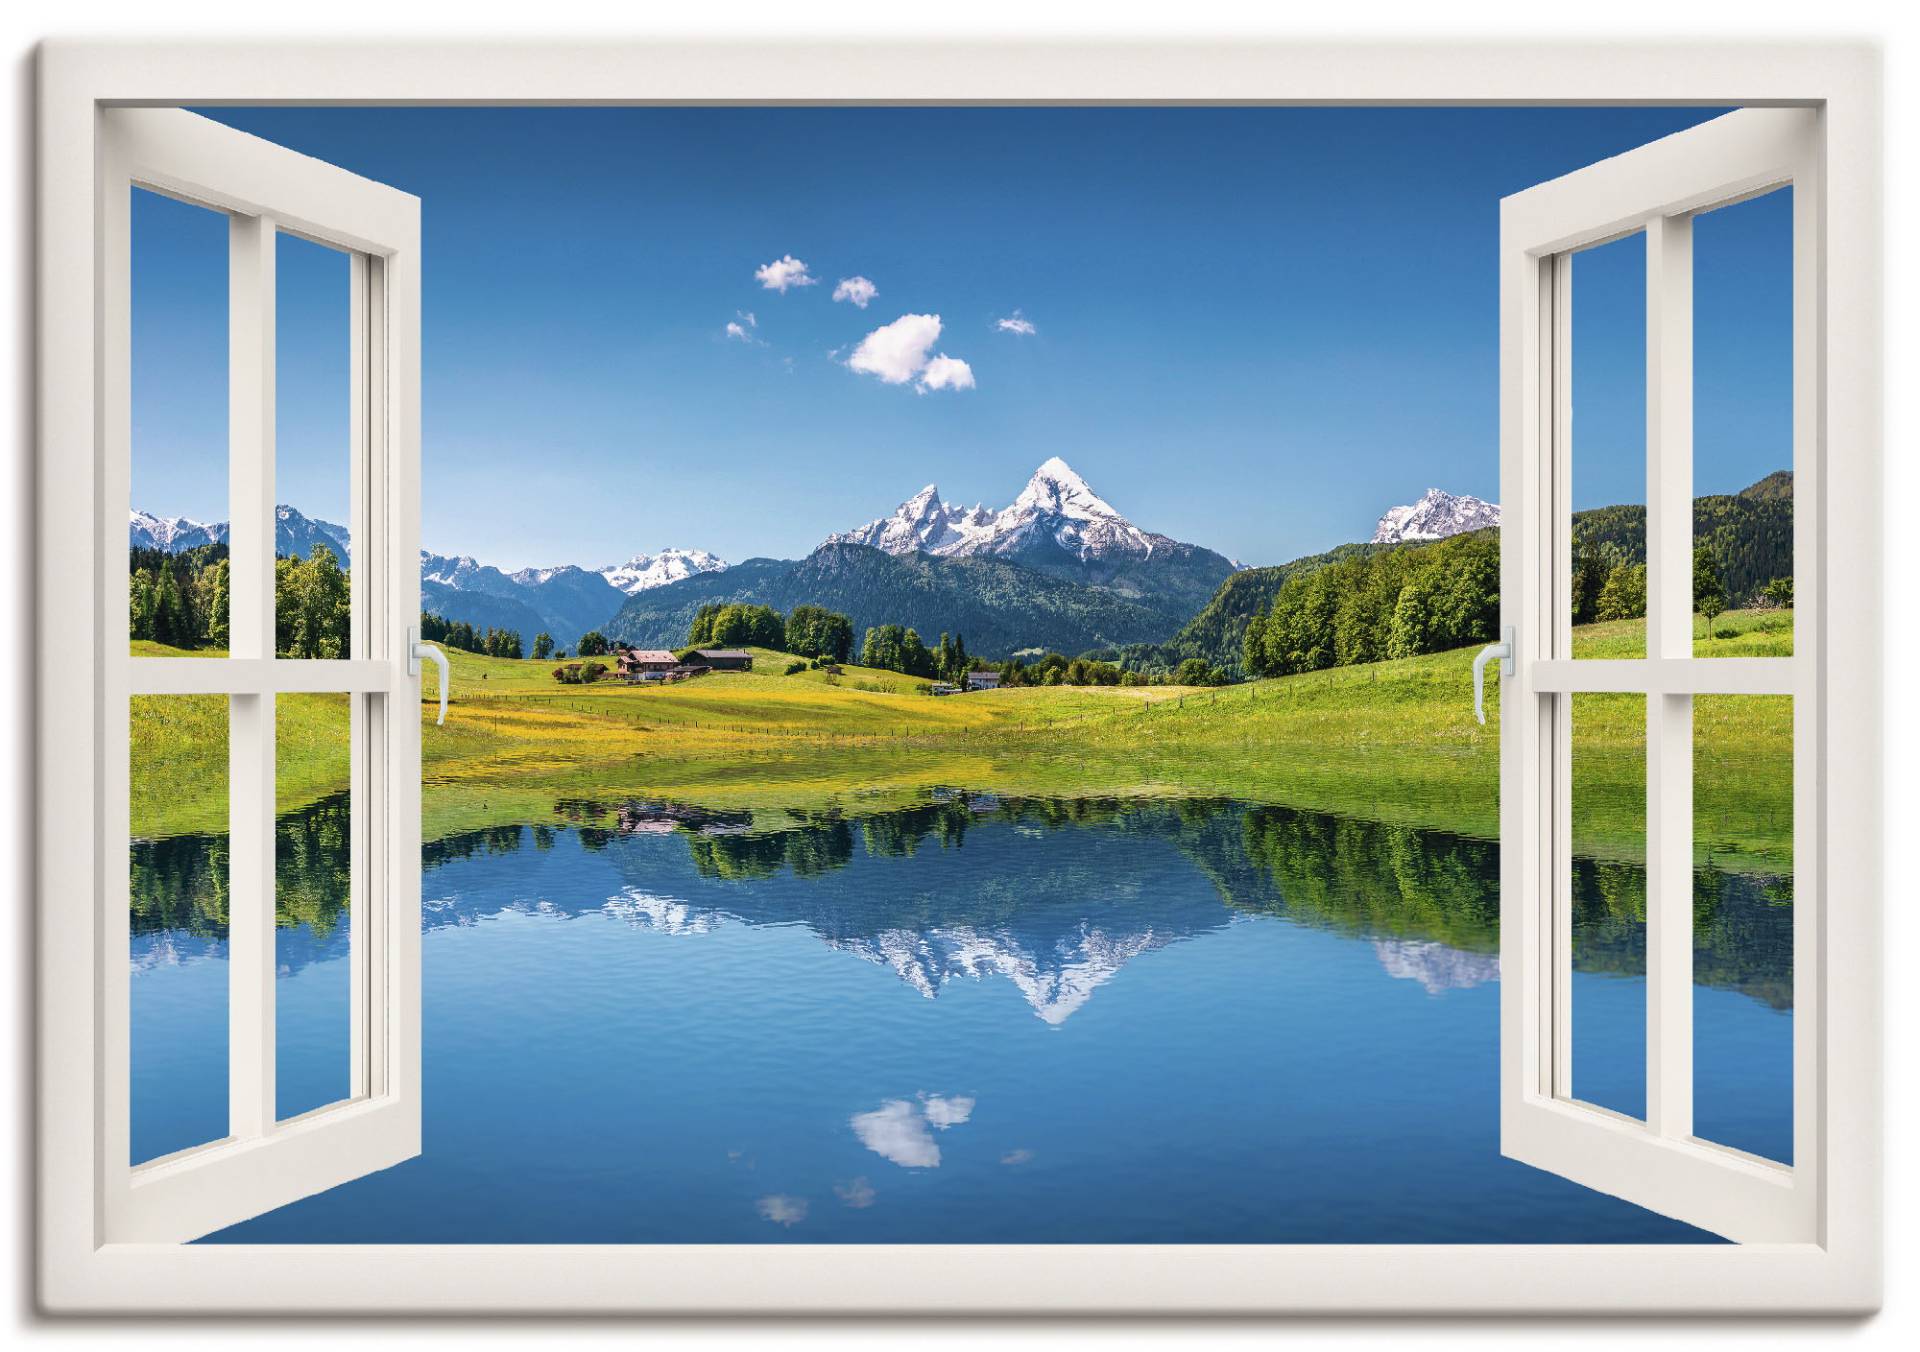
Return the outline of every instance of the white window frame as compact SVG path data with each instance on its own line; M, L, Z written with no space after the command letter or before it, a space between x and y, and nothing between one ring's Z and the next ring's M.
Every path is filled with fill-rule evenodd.
M40 51L38 153L38 969L38 1298L55 1311L748 1313L753 1312L1669 1312L1866 1311L1880 1303L1882 967L1881 70L1872 48L1834 44L1519 45L1033 44L624 45L620 46L51 44ZM1813 1240L1739 1245L998 1246L276 1246L101 1243L94 1086L70 1067L90 1063L95 936L82 898L99 898L99 820L100 568L125 570L95 539L100 487L91 459L96 413L95 125L100 106L301 103L628 103L641 102L1075 102L1802 105L1821 109L1826 203L1819 310L1822 633L1796 636L1823 645L1827 765L1811 827L1826 910L1817 961L1823 1001L1819 1136Z
M1514 681L1503 692L1501 755L1502 1152L1743 1243L1816 1240L1823 1157L1818 1071L1829 1051L1819 951L1827 912L1816 822L1825 778L1824 620L1821 407L1821 114L1816 108L1744 108L1507 197L1501 204L1503 629L1513 640ZM1714 694L1792 696L1794 715L1794 969L1793 1137L1798 1163L1789 1167L1694 1136L1693 697ZM1793 191L1792 295L1795 653L1785 657L1695 659L1693 655L1693 221L1698 214L1787 187ZM1643 232L1646 254L1646 655L1640 659L1574 660L1571 643L1572 446L1574 265L1578 251ZM1646 703L1646 1117L1641 1121L1574 1097L1571 841L1574 696L1580 692L1639 693Z
M97 613L101 712L97 758L102 848L96 919L98 1237L103 1243L186 1241L417 1155L420 1139L418 681L408 677L405 648L418 612L419 200L180 108L113 107L98 112L96 154L100 360L96 452L100 603ZM163 194L223 215L227 230L231 642L226 658L129 656L124 528L131 472L131 207L135 191ZM228 1133L137 1166L130 1163L129 855L103 843L130 839L130 697L227 695L229 715ZM276 1114L275 715L277 695L298 692L345 693L350 709L349 1074L345 1098L282 1121ZM343 251L348 279L350 642L342 659L276 660L275 633L277 238L284 233Z

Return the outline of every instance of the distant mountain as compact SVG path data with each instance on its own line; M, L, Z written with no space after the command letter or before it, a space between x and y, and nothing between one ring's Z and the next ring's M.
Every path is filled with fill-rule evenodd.
M200 546L229 543L229 523L202 523L183 517L163 518L135 509L130 512L130 547L177 553ZM307 516L285 503L276 507L276 555L306 558L316 543L326 542L343 564L348 560L349 531L346 527Z
M629 595L684 579L697 573L724 571L729 564L706 550L666 548L655 554L637 554L623 564L611 565L595 570L622 593Z
M1383 544L1436 540L1475 530L1499 526L1501 518L1500 506L1469 495L1454 495L1431 487L1416 503L1388 508L1377 524L1371 543Z
M138 549L157 549L170 553L179 553L189 549L210 544L227 542L227 527L225 523L207 524L183 517L163 518L136 509L130 512L130 547Z
M1162 610L1100 587L1073 582L1001 559L976 556L940 557L918 552L896 555L860 543L825 543L804 561L751 559L720 572L701 574L631 596L606 628L610 636L644 647L673 647L684 643L694 612L707 602L741 601L769 605L784 612L801 603L818 604L849 615L858 642L867 627L889 622L914 627L930 643L943 631L963 634L971 653L1001 659L1024 647L1045 647L1071 652L1165 637L1174 626Z
M510 575L468 556L435 555L422 551L422 608L450 620L463 621L481 628L493 626L517 630L529 646L537 633L547 631L561 648L572 649L584 632L603 626L619 608L625 596L601 574L572 566L520 570Z
M1208 549L1140 529L1105 501L1059 456L1043 462L1011 505L998 511L944 503L931 483L889 514L848 531L830 535L824 544L862 544L896 556L919 554L942 558L996 558L1075 583L1102 588L1153 607L1177 624L1201 604L1236 567L1230 560Z

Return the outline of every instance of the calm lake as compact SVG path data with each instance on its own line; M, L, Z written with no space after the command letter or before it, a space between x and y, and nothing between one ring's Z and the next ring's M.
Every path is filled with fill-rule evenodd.
M1498 1156L1497 845L1488 841L1228 801L1052 801L951 794L872 815L726 814L649 802L564 804L550 824L490 829L429 844L424 859L424 1148L420 1158L220 1233L215 1240L258 1242L1690 1242L1709 1236ZM193 836L135 844L133 1157L139 1161L225 1134L224 839ZM1791 1160L1791 908L1780 881L1700 871L1696 883L1699 1132L1775 1159ZM280 1103L283 1117L340 1097L348 1079L344 802L332 799L281 821ZM1576 1092L1599 1103L1637 1112L1646 990L1633 865L1584 861L1576 874Z

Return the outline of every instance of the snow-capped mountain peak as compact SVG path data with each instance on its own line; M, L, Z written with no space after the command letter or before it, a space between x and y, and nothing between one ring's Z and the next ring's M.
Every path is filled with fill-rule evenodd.
M1455 495L1431 487L1416 503L1389 508L1380 518L1372 539L1373 544L1434 540L1501 524L1500 505L1469 495Z
M888 515L851 530L828 536L824 544L851 543L866 545L897 555L919 552L939 556L985 555L1010 558L1040 551L1045 557L1089 560L1125 557L1146 560L1174 542L1135 527L1097 493L1061 457L1052 457L1041 463L1011 505L996 512L977 505L969 509L940 500L936 486L929 484Z
M620 564L609 565L595 570L612 585L624 593L631 595L702 573L723 571L730 566L726 561L705 550L666 548L653 554L641 553Z
M965 508L940 500L937 485L930 483L905 501L889 515L827 537L826 544L849 543L867 545L897 555L919 552L942 555L970 552L967 548L993 520L993 515L980 506Z
M1081 519L1106 518L1124 520L1114 508L1098 496L1085 481L1059 456L1048 458L1035 472L1009 511L1027 509Z

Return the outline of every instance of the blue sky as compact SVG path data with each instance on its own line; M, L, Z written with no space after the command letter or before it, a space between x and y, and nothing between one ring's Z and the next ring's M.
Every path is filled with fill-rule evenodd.
M1497 496L1497 206L1500 196L1711 116L1664 109L222 109L219 119L421 196L424 232L424 544L499 564L606 563L671 544L730 557L803 555L825 534L880 515L930 480L951 500L1005 505L1041 460L1060 454L1137 524L1264 564L1367 536L1381 510L1432 487ZM135 210L135 506L162 513L225 519L225 229L212 214L152 198ZM1790 210L1784 192L1707 217L1696 230L1697 487L1730 492L1788 462ZM317 516L345 519L345 260L299 240L284 242L281 262L279 497ZM1577 506L1643 500L1642 258L1634 241L1583 254L1575 263ZM939 316L938 339L895 344L892 361L851 360L865 337L905 316ZM768 289L755 270L797 258L817 284ZM864 308L833 293L853 276L877 288ZM1032 333L998 327L1018 314Z

